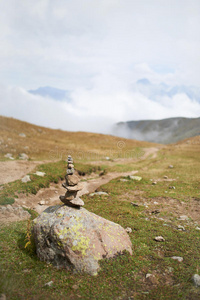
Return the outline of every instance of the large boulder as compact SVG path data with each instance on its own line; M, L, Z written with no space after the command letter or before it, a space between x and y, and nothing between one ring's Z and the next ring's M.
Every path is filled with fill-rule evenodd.
M36 247L38 257L42 260L53 264L60 268L64 268L79 272L85 272L95 276L99 269L98 261L104 258L111 258L125 250L132 254L132 245L128 235L124 229L119 225L103 218L82 208L78 209L64 205L56 205L48 208L38 217L34 220L33 231Z

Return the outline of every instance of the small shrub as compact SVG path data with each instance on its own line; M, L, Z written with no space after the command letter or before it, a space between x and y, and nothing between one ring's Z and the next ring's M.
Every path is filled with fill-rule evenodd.
M14 203L15 201L15 199L11 197L2 197L0 200L0 205L6 205L10 204L10 205Z

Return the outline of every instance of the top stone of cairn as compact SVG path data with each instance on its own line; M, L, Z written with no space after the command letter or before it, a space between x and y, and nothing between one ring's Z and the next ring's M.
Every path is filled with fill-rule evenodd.
M60 200L65 204L69 206L79 208L84 205L84 203L77 195L78 191L82 190L83 186L79 181L80 181L78 177L74 173L74 169L73 160L71 156L72 155L68 155L68 164L66 172L65 181L66 182L61 185L67 190L64 196L60 196Z

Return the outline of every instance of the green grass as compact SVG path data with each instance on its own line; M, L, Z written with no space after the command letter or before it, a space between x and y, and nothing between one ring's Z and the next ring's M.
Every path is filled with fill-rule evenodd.
M4 293L11 299L71 299L124 299L198 299L200 296L200 290L194 287L191 281L192 274L198 273L200 266L199 252L200 240L199 232L195 230L192 223L187 224L187 232L178 231L170 222L166 227L163 221L152 218L146 220L146 214L144 206L134 207L127 201L120 201L119 199L123 194L131 191L136 183L132 181L123 183L116 179L102 187L102 190L106 190L110 196L98 196L90 197L85 195L83 198L87 209L101 216L118 223L125 228L130 226L133 231L130 235L133 246L133 255L125 254L113 259L108 259L101 262L101 270L97 276L93 277L86 274L73 274L64 270L58 270L52 266L39 261L35 253L29 249L24 249L26 241L27 221L15 223L0 228L0 248L1 268L0 292ZM156 281L156 285L151 284L145 277L147 273L155 274ZM154 241L154 236L162 235L166 240L162 243L158 243ZM171 256L182 256L184 260L181 264L171 259ZM53 281L52 287L44 287L45 283ZM78 288L76 289L72 288L75 284ZM137 183L137 185L142 185L142 183Z
M2 189L0 191L0 205L14 204L14 198L16 198L19 193L26 193L35 194L42 188L48 188L51 182L57 183L61 180L63 180L66 173L67 163L64 161L59 161L61 162L43 164L39 165L36 170L47 173L44 177L42 177L32 174L36 172L35 171L30 174L31 181L26 183L22 183L20 179L13 182L6 184L2 185ZM93 166L86 164L78 163L76 165L76 169L85 174L90 174L93 172L99 173L100 171L105 169L99 166Z
M156 220L146 221L143 209L132 207L129 203L117 201L111 194L109 198L96 196L91 199L85 196L86 208L112 221L116 221L124 227L130 227L134 230L130 235L133 246L133 255L125 254L113 259L109 259L101 262L101 270L95 278L85 274L73 274L64 270L58 270L52 266L39 261L34 253L24 248L26 240L26 232L27 222L20 222L11 224L0 228L0 246L1 269L0 292L4 293L11 299L68 299L67 297L74 299L132 299L129 297L134 297L134 299L145 299L148 294L148 299L188 299L198 299L200 296L200 290L193 287L191 280L192 275L198 272L200 266L199 253L200 237L198 232L189 226L187 232L180 232L171 227L164 226L163 222ZM156 275L157 284L154 286L145 279L146 273L152 273ZM154 241L154 236L161 235L167 240L163 243L158 243ZM185 259L181 264L169 258L172 256L181 256ZM55 283L50 287L44 287L45 283L51 281ZM159 251L163 252L163 257L159 256ZM79 289L73 289L73 285L77 285ZM109 184L112 190L113 182ZM169 268L173 268L171 273ZM166 284L169 280L170 284Z
M199 174L200 164L198 147L185 148L170 146L161 150L156 158L137 161L132 161L108 164L100 167L76 163L76 168L81 172L89 174L103 170L122 172L126 171L139 170L137 175L142 177L141 181L130 180L123 182L118 178L99 188L107 192L109 196L96 196L90 197L86 195L82 197L85 203L85 208L109 220L118 223L125 228L130 227L133 232L129 234L133 247L133 255L131 256L127 253L112 259L107 259L100 262L101 270L95 278L86 274L73 274L64 270L58 270L52 266L39 261L34 251L34 246L24 248L27 241L27 221L19 222L0 227L0 293L5 293L8 299L115 299L119 300L142 299L153 299L157 300L164 299L182 299L193 300L200 299L200 288L195 288L190 278L195 274L200 274L200 259L199 255L200 243L200 232L195 229L195 223L191 220L179 222L172 208L167 210L162 203L156 207L160 210L160 214L156 215L151 214L152 203L158 199L163 199L167 202L170 198L190 205L191 198L200 199L200 189ZM18 192L34 193L44 186L48 186L50 182L56 182L65 176L66 162L60 162L39 166L38 170L47 173L46 177L39 177L31 175L32 183L22 184L19 180L5 186L1 193L1 199L14 198ZM145 278L147 273L155 274L155 285ZM159 181L165 175L176 180L171 182ZM154 238L161 235L165 238L165 242L157 243ZM170 258L174 256L182 256L184 261L180 263ZM185 231L176 230L179 223L185 227ZM48 281L53 281L53 285L49 287L44 286ZM139 207L132 206L130 202L139 202ZM157 180L157 185L153 185L150 179ZM149 205L148 209L142 205L145 201ZM168 186L175 186L176 190L170 190ZM174 165L173 169L167 168L170 164ZM164 218L164 220L157 219L160 217ZM36 216L32 213L32 219Z

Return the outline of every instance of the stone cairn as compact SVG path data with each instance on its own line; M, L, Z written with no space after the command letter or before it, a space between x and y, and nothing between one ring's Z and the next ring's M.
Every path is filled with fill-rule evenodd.
M66 172L65 181L66 182L61 185L67 190L64 196L60 196L60 200L65 204L69 206L79 208L84 205L84 203L78 196L78 191L82 190L83 188L83 184L78 181L80 181L78 177L74 173L74 169L73 160L71 156L72 155L68 155L68 164Z

